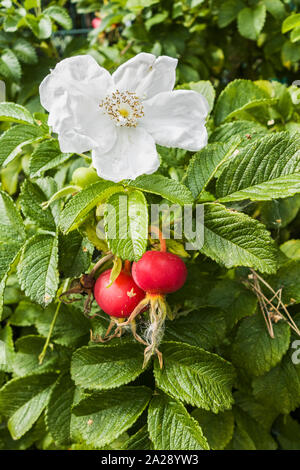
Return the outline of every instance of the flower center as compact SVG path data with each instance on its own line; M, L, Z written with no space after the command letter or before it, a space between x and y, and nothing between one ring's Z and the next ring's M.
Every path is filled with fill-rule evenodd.
M138 119L144 116L144 112L142 104L138 96L133 92L116 90L111 94L106 97L99 105L104 111L115 123L118 126L137 127Z

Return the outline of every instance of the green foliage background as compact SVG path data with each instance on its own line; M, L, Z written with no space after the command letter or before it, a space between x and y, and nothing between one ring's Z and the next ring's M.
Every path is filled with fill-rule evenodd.
M283 319L273 324L275 338L270 338L256 296L246 286L250 269L256 270L275 290L282 289L283 301L300 329L300 195L300 89L292 82L298 79L300 52L300 5L297 1L263 0L187 1L125 0L98 2L89 0L41 2L37 0L13 1L0 1L0 76L6 85L6 103L0 103L1 134L0 139L1 186L0 199L0 449L222 449L247 450L300 449L300 365L292 360L299 338ZM158 173L117 184L105 181L93 174L88 182L73 178L74 170L91 165L90 155L62 154L38 99L38 85L60 58L88 53L110 71L140 51L171 55L179 60L176 86L202 92L212 108L208 121L209 145L198 153L158 148L162 163ZM161 370L156 359L143 371L143 348L128 335L103 346L89 342L89 331L103 335L109 322L104 314L86 319L81 303L65 305L57 300L73 279L90 270L101 254L109 248L121 259L138 259L146 249L147 216L138 230L129 230L127 240L98 240L94 226L102 218L105 226L109 214L100 215L100 204L115 203L117 194L129 194L130 213L147 212L149 203L205 204L205 242L201 251L185 252L186 239L167 242L169 250L181 255L188 265L189 279L182 290L167 297L176 319L167 321L162 348L165 367ZM103 19L97 30L90 27L94 12ZM95 305L92 313L100 313Z

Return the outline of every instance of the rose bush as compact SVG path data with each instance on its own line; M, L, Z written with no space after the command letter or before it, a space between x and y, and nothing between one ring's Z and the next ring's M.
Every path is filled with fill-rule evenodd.
M1 2L4 35L26 40L38 51L39 63L23 67L21 79L1 73L7 85L7 101L0 103L0 142L1 186L0 196L0 449L135 449L192 450L205 449L300 449L300 366L299 362L300 294L300 243L299 239L300 179L300 90L293 84L298 61L285 62L286 49L297 51L297 11L291 16L292 2L180 2L169 16L170 2L138 1L108 3L97 15L103 19L86 37L69 39L52 33L59 23L55 1L42 7L38 2L24 1L25 12L6 2ZM148 54L172 56L162 62L171 66L159 75L159 95L195 97L192 105L180 104L168 107L162 123L159 118L167 102L159 100L157 121L150 115L147 138L157 143L149 157L144 140L132 142L129 154L121 145L118 153L111 152L117 132L138 130L140 126L119 126L98 106L94 115L93 98L98 105L110 95L102 83L135 63L133 78L140 72L139 58L154 58ZM234 46L243 58L244 45L248 50L243 75L233 62L230 71L236 78L225 86L230 58L228 44L238 36ZM171 266L152 262L160 249L181 257L174 264L181 274L172 278ZM91 69L58 71L67 64L75 64L78 56L94 69L87 83L77 80ZM126 123L133 120L131 103L123 102L115 108ZM92 296L97 279L106 300L103 312ZM193 218L189 231L185 225L179 238L177 228L185 210ZM149 312L150 281L162 283ZM78 11L95 11L93 1L75 1ZM272 79L268 70L292 78L288 86ZM102 168L103 161L111 169L109 158L116 159L115 179ZM135 308L145 300L131 325L121 325ZM257 26L255 39L245 30L251 16ZM37 45L37 32L48 24L48 36ZM119 312L118 295L126 299L126 316ZM156 220L151 211L154 204L164 205ZM198 224L197 205L204 209L204 224ZM39 102L38 89L42 80L42 103L50 112L49 116ZM270 59L271 42L282 51ZM146 258L152 259L139 277L141 263ZM170 223L170 238L158 231ZM38 30L28 26L34 15ZM125 92L131 91L132 79L126 82ZM174 288L165 289L167 281L174 281ZM154 72L147 85L151 87L156 79ZM220 46L225 59L220 65ZM196 236L203 233L203 246ZM232 26L237 21L239 32Z

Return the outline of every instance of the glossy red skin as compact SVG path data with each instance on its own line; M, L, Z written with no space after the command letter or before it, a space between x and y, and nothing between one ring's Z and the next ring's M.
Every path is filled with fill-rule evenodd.
M134 280L139 287L150 294L162 294L162 295L174 292L180 289L185 283L187 275L187 269L183 261L177 255L167 252L151 251L147 251L138 262L133 263L132 270L132 275Z
M131 274L122 271L118 277L111 286L107 288L109 284L111 269L109 269L102 273L97 280L94 287L94 293L96 301L101 309L110 316L121 318L129 317L134 309L145 296L145 292L137 286L132 277Z

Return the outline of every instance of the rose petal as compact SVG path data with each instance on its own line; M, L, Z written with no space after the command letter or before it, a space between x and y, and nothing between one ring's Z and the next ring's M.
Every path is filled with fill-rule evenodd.
M117 139L113 148L109 152L103 153L98 147L92 151L92 157L93 165L96 169L99 176L105 179L118 182L124 179L134 179L143 174L152 174L157 170L160 164L153 138L142 128L132 128L122 127L117 129Z
M46 110L50 111L55 98L67 91L70 96L74 94L81 94L99 102L105 97L108 91L113 85L112 78L107 70L99 66L93 57L86 55L82 55L65 59L59 62L51 72L42 82L39 88L41 104Z
M207 134L205 122L209 109L206 99L199 93L188 90L179 90L177 91L161 93L143 103L145 115L140 122L143 127L151 134L157 144L164 146L181 148L192 151L197 151L204 147L207 143Z
M174 88L175 80L175 71L177 64L177 59L166 56L161 56L157 58L153 55L148 53L140 53L120 66L112 75L116 88L120 90L134 92L142 99L148 99L161 92L170 91Z
M77 56L62 61L57 65L52 73L45 78L40 87L41 101L44 107L50 111L48 123L59 136L60 147L63 152L74 152L81 153L96 147L106 151L112 147L116 139L116 132L114 124L108 116L104 114L99 105L111 85L112 80L108 72L99 66L91 56Z

